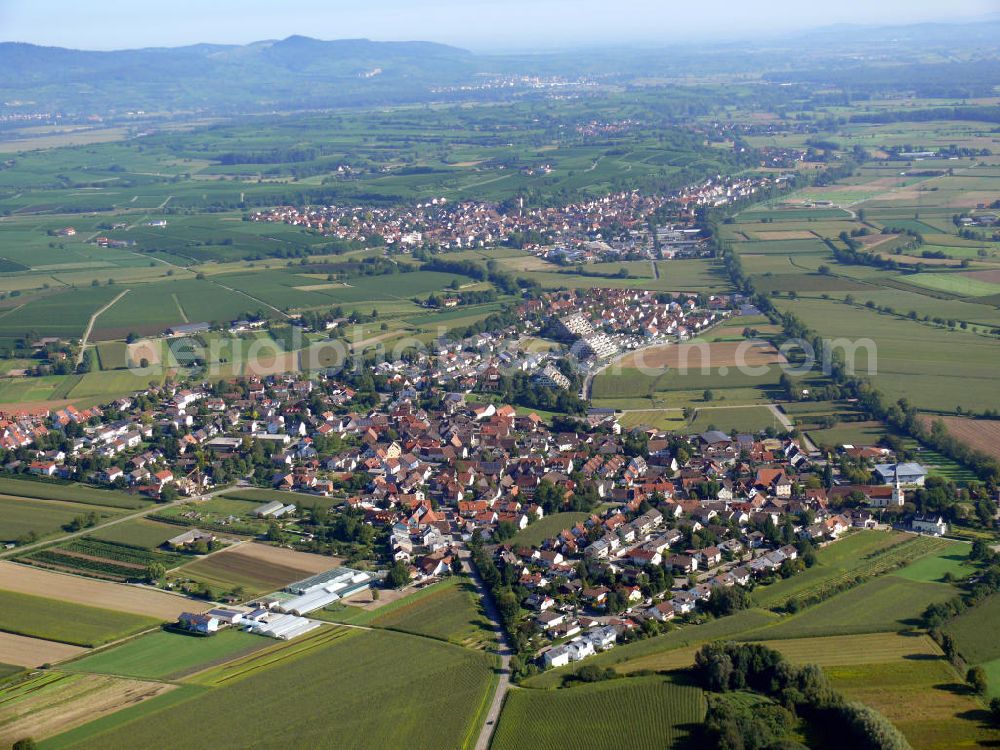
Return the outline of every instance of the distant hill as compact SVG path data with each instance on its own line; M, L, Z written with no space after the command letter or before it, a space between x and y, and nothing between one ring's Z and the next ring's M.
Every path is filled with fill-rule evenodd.
M559 76L571 80L584 76L618 85L653 77L759 74L772 83L793 82L811 89L830 85L864 97L907 90L930 96L963 97L990 95L997 80L997 61L1000 50L1000 22L989 17L973 23L908 25L887 27L838 25L798 34L708 43L666 38L663 45L610 45L597 48L486 56L451 46L427 42L376 42L365 39L323 40L302 36L237 45L200 44L175 48L152 48L102 52L74 50L21 43L0 43L0 111L56 111L78 116L119 114L130 111L228 114L265 111L401 104L460 97L494 99L515 95L510 87L469 88L495 75Z
M264 41L243 45L218 45L204 44L175 48L153 48L105 52L73 50L20 43L0 43L0 93L4 100L25 100L72 111L194 109L248 111L279 107L362 104L415 100L426 96L431 87L468 81L475 71L475 57L466 50L428 42L375 42L363 39L327 41L294 35L281 41Z

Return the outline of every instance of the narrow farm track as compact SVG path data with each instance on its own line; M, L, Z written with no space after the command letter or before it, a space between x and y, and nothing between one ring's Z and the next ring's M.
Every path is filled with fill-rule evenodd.
M464 548L459 553L459 557L470 572L470 578L477 590L486 614L493 624L497 640L501 665L495 690L476 743L475 750L488 750L506 697L511 688L510 675L510 663L513 652L502 626L499 613L480 575L473 562L469 551Z
M76 365L78 366L82 363L86 348L88 338L91 334L94 323L98 317L109 309L130 291L130 289L125 289L113 299L104 306L95 312L90 318L86 329L81 339L80 348L79 352L77 356Z

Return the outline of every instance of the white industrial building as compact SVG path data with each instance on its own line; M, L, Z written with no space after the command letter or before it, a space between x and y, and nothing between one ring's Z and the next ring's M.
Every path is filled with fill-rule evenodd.
M322 626L321 622L308 619L289 614L271 613L264 619L253 621L248 628L250 632L281 640L290 640Z
M277 604L282 612L298 615L303 615L329 605L341 599L369 588L373 579L368 573L348 568L339 567L289 585L285 591L296 596Z

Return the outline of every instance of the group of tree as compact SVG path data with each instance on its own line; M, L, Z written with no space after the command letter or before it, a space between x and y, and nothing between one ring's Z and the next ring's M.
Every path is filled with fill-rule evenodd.
M709 710L701 730L703 747L719 750L762 750L779 746L795 726L795 717L802 718L822 735L838 737L838 745L863 750L912 750L908 741L884 716L862 704L847 701L844 696L832 688L822 670L816 665L797 666L787 662L779 652L759 644L717 643L705 645L696 653L694 673L704 688L710 692ZM752 691L768 699L749 708L745 701L731 700L729 695L734 691Z

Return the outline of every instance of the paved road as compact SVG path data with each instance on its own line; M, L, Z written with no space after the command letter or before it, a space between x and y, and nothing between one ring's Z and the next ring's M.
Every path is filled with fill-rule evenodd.
M492 623L497 637L501 667L498 682L488 711L475 746L476 750L488 750L506 696L511 687L510 678L510 660L513 653L501 624L499 614L484 582L473 564L470 552L466 549L460 549L459 555L472 580L483 603L485 611Z

